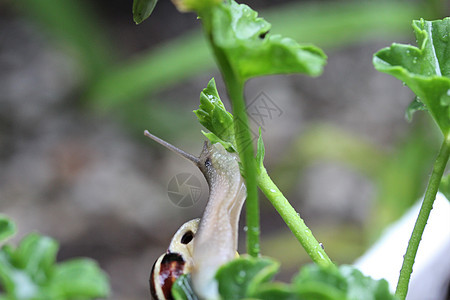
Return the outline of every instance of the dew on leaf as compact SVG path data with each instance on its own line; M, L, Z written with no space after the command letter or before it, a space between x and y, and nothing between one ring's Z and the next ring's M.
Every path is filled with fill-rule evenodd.
M239 271L239 272L236 278L237 283L241 284L245 282L246 272L243 270Z

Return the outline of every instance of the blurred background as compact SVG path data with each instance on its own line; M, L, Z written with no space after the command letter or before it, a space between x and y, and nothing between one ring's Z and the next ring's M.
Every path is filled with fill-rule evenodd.
M58 260L84 256L96 259L110 277L113 293L111 299L149 299L148 278L152 264L166 249L174 232L187 220L201 216L208 194L206 183L196 168L143 136L144 128L194 155L200 153L204 137L192 111L199 106L199 93L214 76L224 103L230 109L222 81L200 31L200 23L193 14L180 14L169 1L160 1L149 19L137 27L132 20L132 1L80 0L1 0L0 5L0 212L10 216L19 226L14 242L32 231L55 237L61 244ZM397 219L422 195L440 139L435 127L425 114L417 113L410 124L405 119L405 110L414 96L400 81L374 70L371 62L373 53L393 42L415 43L411 22L414 18L442 18L449 13L447 1L260 1L245 1L272 25L272 31L321 47L329 57L323 75L318 78L309 78L303 75L275 76L254 79L247 84L246 93L250 112L263 103L276 106L276 114L254 115L253 126L262 126L266 152L266 165L273 179L306 221L331 258L338 263L351 263L375 241L385 226ZM262 254L277 258L282 264L281 280L289 280L299 267L310 260L269 202L261 196ZM199 179L201 192L193 205L181 207L171 202L168 192L170 181L182 172ZM245 239L242 231L240 247L245 252ZM186 193L186 187L180 187L179 194Z

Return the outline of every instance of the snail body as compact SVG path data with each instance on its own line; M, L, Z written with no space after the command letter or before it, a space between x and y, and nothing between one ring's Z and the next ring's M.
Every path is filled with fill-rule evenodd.
M238 227L239 218L243 203L246 197L246 189L243 178L241 177L236 155L227 152L221 144L217 143L206 147L200 156L201 165L200 169L204 175L209 185L209 199L200 222L194 245L194 254L193 252L194 266L192 272L192 280L195 291L200 298L209 299L218 299L218 289L216 280L214 278L218 268L225 263L235 258L237 249Z
M166 147L191 161L198 166L205 177L209 187L209 198L203 215L198 223L198 230L190 230L193 234L192 239L186 244L181 243L188 221L179 229L172 240L167 253L162 255L155 263L152 271L151 282L153 278L159 278L161 270L166 270L169 258L175 262L172 266L176 265L180 268L174 268L169 272L174 282L179 275L190 272L194 290L200 299L219 299L217 282L214 277L219 267L225 263L235 258L237 250L238 226L241 209L246 197L246 189L244 181L240 173L237 154L228 153L220 143L212 144L205 143L203 150L198 158L183 151L152 135L147 130L144 134ZM162 281L153 281L154 286L160 285ZM173 254L174 253L181 253L181 258ZM157 299L171 299L169 298L157 298L153 295ZM162 290L168 289L163 286Z

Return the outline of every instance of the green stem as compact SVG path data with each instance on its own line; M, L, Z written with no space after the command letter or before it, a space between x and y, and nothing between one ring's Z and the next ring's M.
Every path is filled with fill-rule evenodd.
M247 250L248 254L254 257L258 256L260 252L260 244L259 240L260 234L259 206L257 184L257 175L252 138L247 115L244 97L244 80L238 77L231 66L227 57L223 51L215 45L213 40L209 32L206 32L215 57L223 77L232 106L234 122L234 126L237 148L243 168L243 175L245 179L247 189L246 210L247 240ZM205 28L209 27L208 23L210 19L204 16Z
M243 86L237 84L233 81L226 81L229 95L232 102L234 121L236 141L238 150L243 167L247 190L246 209L247 242L247 251L250 255L255 257L259 255L260 249L259 237L260 235L260 225L259 206L257 186L256 165L254 157L254 152L252 138L248 123L248 118L245 106L245 102L243 96Z
M450 135L444 141L434 164L422 205L413 230L404 258L396 290L396 296L400 299L405 299L407 294L410 279L416 254L429 216L445 169L449 159L450 151Z
M334 266L334 265L322 247L313 235L310 229L306 225L300 216L291 205L271 179L268 174L265 168L261 166L258 178L258 185L262 191L276 209L287 225L311 258L317 265L324 267Z

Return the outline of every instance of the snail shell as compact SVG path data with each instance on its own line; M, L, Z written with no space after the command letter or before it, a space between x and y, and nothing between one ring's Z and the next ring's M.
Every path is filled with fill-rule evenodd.
M183 224L174 235L170 243L168 250L157 259L153 265L150 277L150 291L153 299L157 300L168 299L166 300L172 299L171 289L174 283L179 276L186 273L190 273L193 266L193 241L201 219L197 218Z

